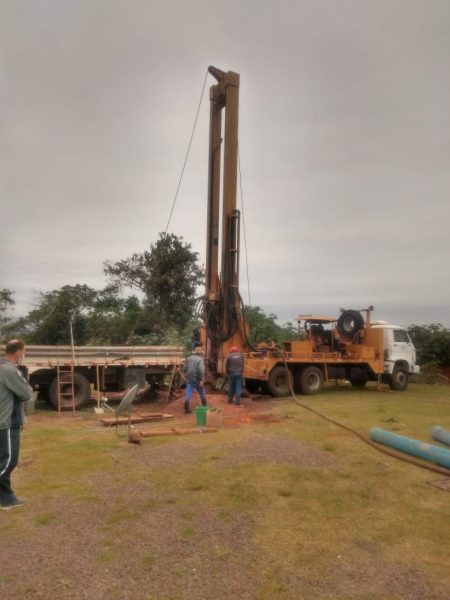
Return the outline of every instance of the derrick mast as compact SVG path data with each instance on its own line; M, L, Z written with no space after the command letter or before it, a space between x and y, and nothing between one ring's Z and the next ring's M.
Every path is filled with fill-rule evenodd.
M239 292L239 259L240 215L236 207L238 144L239 74L231 71L224 72L210 65L208 71L218 82L210 88L210 113L208 190L205 309L204 313L206 357L209 370L212 374L220 373L223 357L231 343L243 347L242 332L241 302Z

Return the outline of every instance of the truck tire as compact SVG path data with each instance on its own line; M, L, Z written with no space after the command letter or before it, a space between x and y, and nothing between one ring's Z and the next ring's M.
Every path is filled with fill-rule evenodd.
M393 372L390 376L389 381L389 385L392 390L399 391L403 391L407 389L408 385L408 371L404 367L398 366L400 367L395 367Z
M349 380L352 386L356 388L364 388L368 380L368 375L367 370L363 369L351 369L350 371Z
M74 373L74 380L75 408L78 409L87 404L90 398L91 390L89 381L81 373ZM48 394L50 402L55 409L58 409L58 392L57 385L58 387L57 376L52 381L50 385ZM67 409L72 409L72 402L70 398L62 397L61 400L60 406L62 410ZM71 391L71 383L61 384L61 391L62 393Z
M323 374L320 368L314 366L310 366L303 369L300 376L300 384L301 390L304 395L314 395L318 394L322 391L324 382Z
M48 368L41 368L43 369L38 369L30 373L29 378L29 382L32 388L39 391L43 390L47 391L54 376L54 369Z
M268 385L270 394L275 397L281 397L286 396L290 394L293 383L292 373L285 366L279 365L273 368L269 376Z
M364 320L360 312L356 310L347 310L342 313L337 322L337 327L339 332L341 336L346 337L352 337L364 327Z

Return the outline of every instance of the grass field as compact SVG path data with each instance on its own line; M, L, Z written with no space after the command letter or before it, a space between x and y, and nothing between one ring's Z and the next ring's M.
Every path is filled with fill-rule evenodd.
M28 500L25 507L0 514L0 591L3 598L138 599L151 600L246 599L446 599L450 597L450 539L447 532L450 519L450 494L428 484L445 477L399 461L372 449L350 433L310 413L288 398L258 402L246 401L246 411L261 410L278 415L278 423L223 427L217 433L145 438L140 446L127 443L124 429L118 437L113 430L101 427L92 409L75 416L45 412L32 415L22 437L22 463L13 476L17 492ZM378 392L374 387L359 391L345 386L331 387L319 397L297 399L365 435L372 426L431 442L430 427L438 424L450 430L450 387L412 384L406 393Z

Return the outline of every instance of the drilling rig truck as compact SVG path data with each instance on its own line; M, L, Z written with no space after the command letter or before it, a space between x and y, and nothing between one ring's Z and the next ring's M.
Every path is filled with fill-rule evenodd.
M372 308L343 310L337 318L317 315L300 315L297 319L299 326L299 339L287 341L278 348L271 344L259 344L256 348L250 343L244 308L239 291L240 215L236 205L238 152L238 114L240 75L231 71L225 72L210 65L209 72L218 82L210 88L210 109L206 265L206 282L202 313L202 341L204 345L208 375L212 379L225 375L225 359L231 346L237 346L245 357L245 383L249 392L263 391L275 396L286 396L292 390L307 395L320 393L326 380L347 379L353 386L362 387L370 380L386 383L394 390L406 390L410 374L420 371L415 362L415 349L405 329L382 322L371 322Z

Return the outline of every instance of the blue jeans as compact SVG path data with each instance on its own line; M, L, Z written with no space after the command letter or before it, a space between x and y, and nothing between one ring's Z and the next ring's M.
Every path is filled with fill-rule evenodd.
M185 403L188 403L190 401L192 394L194 390L198 392L202 401L202 405L206 406L207 401L205 392L204 387L200 385L198 381L188 381L186 385Z
M241 401L242 385L243 381L243 377L241 373L230 373L228 376L228 402L231 403L234 395L236 398L236 404L240 405Z

